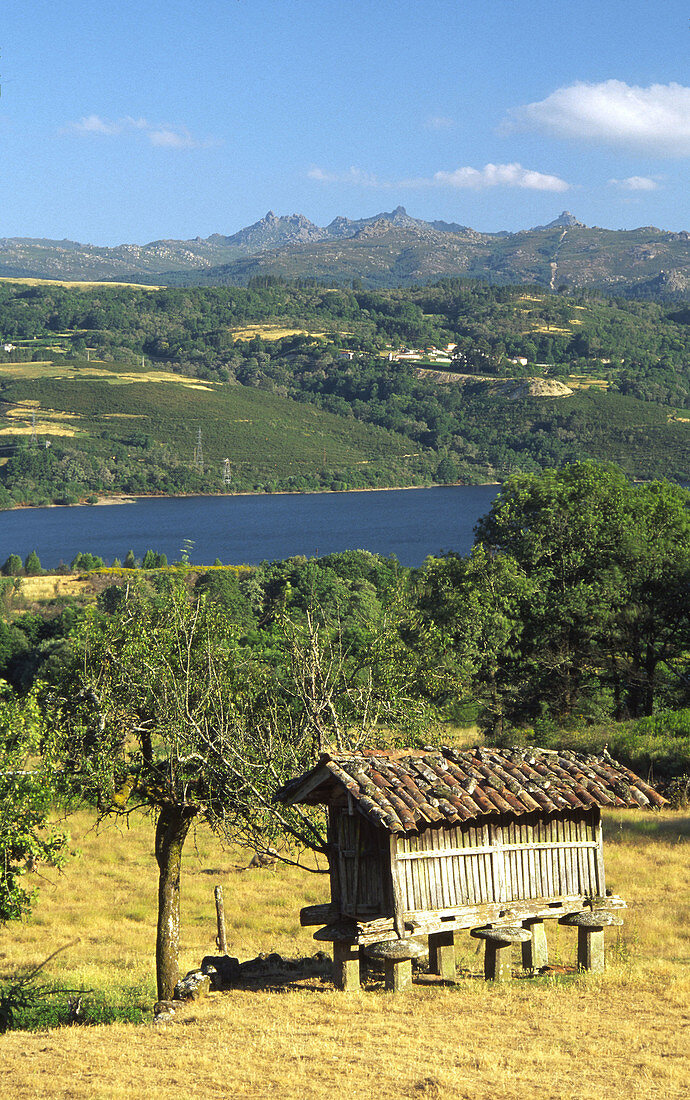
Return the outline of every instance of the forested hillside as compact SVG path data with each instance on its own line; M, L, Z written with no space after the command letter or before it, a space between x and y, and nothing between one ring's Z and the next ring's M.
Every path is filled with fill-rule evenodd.
M265 278L246 288L156 289L0 283L0 403L2 409L0 487L4 503L85 496L102 492L217 492L225 458L231 463L231 488L241 490L338 488L492 480L588 457L616 460L631 476L690 478L690 434L685 410L690 406L690 311L687 306L608 299L590 293L550 294L533 287L490 287L471 280L450 280L407 290L371 291ZM193 460L199 428L202 432L205 468Z

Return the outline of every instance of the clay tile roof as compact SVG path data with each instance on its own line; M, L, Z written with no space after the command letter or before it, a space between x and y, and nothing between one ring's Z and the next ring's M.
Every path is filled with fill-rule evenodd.
M285 803L328 803L337 788L344 788L368 820L392 833L417 831L432 825L453 825L483 816L510 813L517 816L532 812L555 813L598 806L659 808L666 800L633 772L611 758L606 751L598 756L531 748L455 750L444 746L440 751L396 751L367 750L358 754L325 754L314 769L284 785L274 798Z

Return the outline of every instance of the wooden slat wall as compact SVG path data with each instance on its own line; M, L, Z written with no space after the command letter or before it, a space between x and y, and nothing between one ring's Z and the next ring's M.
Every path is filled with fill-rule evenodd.
M492 824L466 824L452 828L429 829L417 835L398 836L396 865L406 912L451 909L463 905L536 898L604 894L605 887L598 811L594 810L587 813L545 818L535 814L517 820L505 818Z

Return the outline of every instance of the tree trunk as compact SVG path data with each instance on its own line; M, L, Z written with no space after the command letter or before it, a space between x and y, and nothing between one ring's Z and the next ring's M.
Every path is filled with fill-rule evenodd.
M166 805L161 808L156 827L155 854L159 869L158 914L156 952L156 965L158 1000L171 999L178 977L179 930L180 918L180 876L182 849L196 810L175 805Z

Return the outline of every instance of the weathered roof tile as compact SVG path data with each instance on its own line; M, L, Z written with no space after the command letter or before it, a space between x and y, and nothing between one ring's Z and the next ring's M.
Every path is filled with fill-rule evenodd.
M445 747L437 752L367 750L360 754L326 754L312 771L291 781L276 794L276 799L285 802L327 802L334 782L344 787L366 817L390 832L415 832L427 824L440 825L502 813L521 815L538 810L549 813L603 806L631 807L664 805L665 800L650 786L607 754L596 756L531 748L457 750Z

